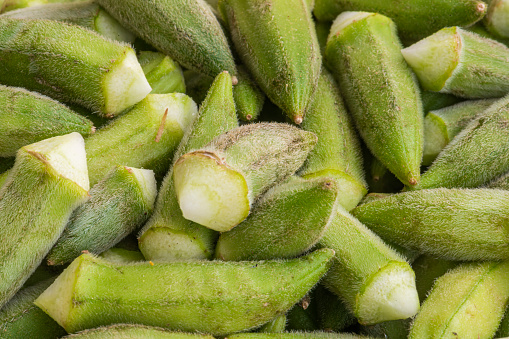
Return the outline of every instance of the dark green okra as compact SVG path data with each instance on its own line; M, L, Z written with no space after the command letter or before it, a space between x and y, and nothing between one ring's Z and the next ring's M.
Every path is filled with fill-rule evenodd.
M9 87L0 85L0 157L13 157L21 147L30 144L49 138L74 132L78 132L84 137L95 132L95 128L91 121L81 116L64 105L52 99L34 92L30 92L21 88Z
M106 326L93 329L89 329L63 337L62 339L66 338L103 339L138 339L142 338L153 339L214 339L213 336L205 334L198 334L170 331L163 328L132 324L115 324L117 325Z
M227 339L369 339L372 337L367 337L359 335L344 333L331 333L318 331L304 332L299 332L295 332L273 333L243 333L230 335L224 338Z
M279 0L275 1L259 0L255 1L233 0L221 0L218 5L221 13L229 28L233 41L241 59L265 94L288 115L291 120L298 124L302 122L307 109L318 82L322 60L314 26L308 6L304 0Z
M113 264L87 254L78 257L35 302L69 332L121 322L138 323L176 330L189 331L222 335L254 328L263 324L287 310L307 293L329 269L333 251L326 249L317 251L300 258L287 261L244 262L198 261L163 263L153 263L149 262L126 265Z
M180 66L168 56L161 53L148 51L143 51L138 54L139 62L152 89L151 94L162 94L178 92L181 93L186 93L186 86L183 73Z
M317 304L316 309L317 307L319 322L319 328L327 332L340 332L344 330L348 327L355 324L357 322L355 318L347 308L344 302L338 297L320 284L314 289L312 296L313 297L312 302Z
M99 257L107 261L113 262L121 264L125 264L134 262L145 261L145 259L143 255L140 251L136 250L130 250L122 248L117 247L113 247L108 250L101 253Z
M395 339L407 339L411 322L412 319L408 318L408 319L389 321L378 324L371 326L362 326L360 332L361 333L369 336L375 338L379 338L388 339L386 338Z
M441 109L446 107L451 106L462 101L463 99L450 94L423 90L421 93L421 97L423 106L423 110L425 114L430 111Z
M415 77L401 55L401 45L396 34L396 27L390 19L379 14L362 12L346 12L338 16L331 29L326 49L327 62L338 82L346 103L360 133L370 151L400 180L407 185L416 185L420 177L420 165L422 157L423 139L423 113L419 90Z
M263 107L265 100L265 95L258 87L256 83L252 80L251 76L245 68L244 66L237 66L238 74L238 84L234 86L233 91L236 107L237 115L241 120L248 121L253 121L257 119Z
M11 168L13 167L15 158L13 157L6 158L0 157L0 188L2 187L5 182L7 178Z
M421 303L425 300L427 295L431 289L435 280L451 269L457 266L459 262L441 259L428 255L421 255L412 263L412 267L416 275L416 283L417 289Z
M279 315L258 329L257 332L264 333L280 333L285 331L286 324L287 320L287 318L285 314L281 315Z
M87 29L61 22L46 20L26 20L5 18L0 20L0 82L6 85L22 87L42 93L60 101L82 105L103 116L115 116L141 100L151 91L150 87L136 58L134 50L127 45L106 39Z
M213 257L216 240L218 236L216 232L184 218L178 203L173 180L173 165L164 179L158 195L153 214L140 233L139 240L139 247L147 260L205 259ZM217 76L191 127L188 129L174 155L174 161L186 152L204 146L216 137L229 130L238 126L232 89L231 74L224 72Z
M509 259L509 242L507 238L508 220L505 212L509 205L509 191L494 189L451 189L439 188L394 194L389 196L362 204L352 211L354 216L384 239L395 244L423 253L450 260L502 260Z

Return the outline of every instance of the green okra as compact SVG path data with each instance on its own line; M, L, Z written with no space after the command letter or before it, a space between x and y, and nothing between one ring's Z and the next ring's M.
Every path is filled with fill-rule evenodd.
M186 93L186 84L185 84L183 72L180 66L168 56L161 53L148 51L143 51L138 53L138 59L148 81L152 89L151 94L162 94L178 92L181 93Z
M294 331L296 332L272 333L242 333L230 335L224 338L227 339L367 339L372 338L359 335L344 333L332 333L316 331L306 332L302 332Z
M335 295L320 284L315 289L313 293L313 301L317 304L317 308L319 316L319 327L326 332L339 332L356 323L356 319L347 308L344 302Z
M485 99L483 100L468 100L442 109L431 111L427 114L424 120L424 144L422 165L429 166L450 141L466 127L470 121L480 114L493 104L498 99Z
M135 262L141 261L145 261L143 254L138 250L130 250L122 248L114 247L108 250L101 253L99 257L107 261L114 262L121 264L125 264Z
M361 333L369 336L374 338L378 338L403 339L408 339L409 328L411 323L411 318L407 319L397 320L385 322L371 326L362 326Z
M509 92L509 48L503 44L457 27L448 27L443 29L411 46L401 50L404 58L416 74L423 88L427 90L453 94L460 97L469 98L494 98L501 97Z
M375 234L345 210L339 206L318 246L334 249L336 254L333 260L333 265L324 279L323 284L343 300L351 313L356 317L361 324L368 325L391 320L405 319L416 314L419 309L419 302L415 284L415 275L410 266L401 255L388 246Z
M112 121L85 140L90 180L92 186L99 182L115 165L123 165L136 168L144 168L153 170L157 176L161 176L167 171L170 164L172 155L186 131L197 114L197 107L193 100L184 94L177 93L169 94L150 94L128 112Z
M117 324L115 325L100 327L93 329L89 329L63 337L62 339L67 338L105 339L138 339L142 338L159 339L214 339L213 336L206 334L198 334L170 331L163 328L132 324Z
M286 315L287 320L286 331L304 331L308 332L315 331L319 329L318 324L318 320L313 312L307 308L306 309L299 303L290 309Z
M348 11L356 11L377 12L390 18L394 21L403 40L408 41L416 41L425 37L444 27L453 26L469 26L480 20L486 14L487 8L487 4L479 0L414 0L410 2L402 4L399 0L386 0L382 1L364 0L316 0L315 8L313 13L319 20L326 21L334 20L341 12Z
M370 194L364 198L361 202L373 193L392 193L399 192L404 186L401 181L396 178L393 173L390 172L384 164L370 153L369 150L365 150L365 155L366 170L367 184L369 188Z
M485 262L483 263L466 263L459 266L437 279L431 291L422 306L421 310L413 321L408 338L412 339L421 338L470 338L489 339L493 337L503 316L505 308L509 299L509 286L507 282L509 275L509 262Z
M486 15L483 20L486 28L491 33L497 37L508 39L509 37L509 1L505 0L487 0L488 6L488 10Z
M65 22L83 27L95 31L101 35L110 39L132 43L134 42L135 36L124 28L101 7L91 1L78 1L80 2L58 3L50 3L43 5L24 8L9 12L1 16L1 18L28 19L45 19Z
M120 113L141 100L151 91L150 87L136 58L134 50L125 44L106 39L87 29L61 22L46 20L27 20L3 18L0 22L0 82L6 85L22 87L42 93L60 101L82 105L103 116L111 117Z
M314 26L308 6L304 0L272 1L262 0L254 1L232 0L221 0L218 5L220 11L230 30L232 39L241 59L265 94L288 115L291 120L298 124L302 122L307 108L310 103L318 82L322 60Z
M87 254L78 257L34 303L39 306L69 332L121 322L126 322L165 327L169 329L222 335L254 328L263 324L287 310L308 292L327 270L334 251L326 249L317 251L300 258L287 261L243 262L199 261L160 263L145 262L126 265L113 264Z
M488 31L485 26L481 23L478 23L474 25L466 28L465 27L466 30L477 34L489 39L495 40L507 46L509 45L509 39L507 38L503 38L495 35Z
M253 121L257 119L263 107L265 100L265 96L252 79L250 74L247 71L244 66L237 66L238 74L238 84L234 86L233 91L236 107L237 115L241 120L248 121Z
M343 101L336 83L328 71L323 69L313 101L308 110L308 115L302 124L302 129L315 133L318 137L317 144L311 152L304 165L299 171L299 175L305 178L330 177L337 181L339 193L339 201L344 208L348 210L353 209L367 192L367 185L365 180L360 142L351 120L344 106Z
M497 338L507 338L509 335L509 312L507 306L503 318L500 323L499 327L494 337Z
M0 191L0 225L9 225L0 229L0 236L2 240L0 244L0 308L9 300L41 263L62 232L73 210L83 203L88 197L89 186L84 145L81 134L73 133L44 140L21 148L16 157L16 161L7 181Z
M33 304L34 300L46 289L54 282L54 278L41 281L33 286L22 289L0 310L0 338L5 339L31 338L46 339L50 339L59 338L67 333L66 331L38 307Z
M338 16L331 29L326 48L327 63L338 81L343 96L360 134L370 150L399 180L408 185L416 185L420 177L420 165L422 157L423 139L423 113L419 90L415 77L401 55L401 48L394 23L388 18L380 14L361 12L346 12Z
M286 182L275 186L264 194L255 204L251 213L244 221L230 231L221 234L217 243L215 253L216 258L227 261L258 260L295 257L307 251L319 241L326 229L335 207L335 202L339 193L337 185L334 181L328 178L319 178L306 180L298 177L294 177Z
M484 186L487 188L491 188L509 190L509 172L491 181L486 185ZM0 174L0 183L2 179ZM0 185L1 187L1 182Z
M430 111L441 109L458 103L462 101L463 99L450 94L423 90L421 92L421 96L423 107L423 111L426 113Z
M360 205L352 211L354 216L385 240L418 252L449 260L504 260L509 258L509 244L506 234L508 223L505 212L509 203L509 192L496 189L454 189L438 188L395 194Z
M328 37L331 27L331 22L325 21L315 21L315 28L320 48L321 54L325 56L325 51Z
M201 104L206 97L209 90L214 80L214 79L208 76L192 70L187 70L183 72L186 86L186 94L193 98L196 103Z
M95 128L90 120L86 119L59 102L37 93L28 91L21 88L9 87L0 85L0 130L0 157L13 157L19 149L23 146L56 136L76 132L85 137L95 132Z
M15 158L13 157L3 158L5 157L0 157L0 188L2 187L5 182L7 178L11 168L13 167Z
M285 314L281 314L283 315L279 315L258 329L257 332L264 333L279 333L284 332L286 327L287 319Z
M153 171L122 166L116 166L98 183L92 187L89 193L90 199L74 211L61 237L49 253L46 258L49 265L60 265L71 262L85 250L98 255L112 247L129 234L133 232L146 221L152 212L157 192L156 183Z
M507 149L509 142L509 130L506 125L509 118L509 96L497 101L471 121L467 125L440 153L433 163L422 176L420 184L409 189L425 189L442 187L451 188L473 188L478 187L509 171L509 160Z
M23 8L34 6L38 6L50 3L62 3L73 2L88 1L86 0L2 0L0 3L0 13L2 13L18 9Z
M139 247L147 260L207 259L213 257L216 240L218 236L217 232L195 223L184 218L177 199L173 178L173 167L172 165L160 188L153 214L140 233L139 240ZM223 71L216 79L210 89L207 97L201 106L197 117L182 139L174 157L174 162L183 154L193 149L199 148L204 146L216 137L229 130L238 126L238 122L235 110L231 75Z
M421 255L412 263L412 267L416 275L416 283L417 289L421 303L425 300L427 295L431 289L435 280L451 269L456 267L459 263L459 262L441 259L428 255Z
M239 127L220 135L203 148L184 154L177 160L173 168L173 176L177 198L184 217L212 229L219 231L228 231L246 218L254 201L271 187L292 175L304 162L307 156L316 143L317 139L316 135L287 124L269 123L256 123Z

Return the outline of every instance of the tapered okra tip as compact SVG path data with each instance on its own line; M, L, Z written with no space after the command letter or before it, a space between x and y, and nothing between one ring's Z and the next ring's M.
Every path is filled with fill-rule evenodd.
M485 12L487 9L487 4L481 1L482 2L479 2L476 8L477 12L481 14Z
M417 179L413 178L410 178L408 181L410 185L414 186L417 185L418 182Z
M252 119L252 115L251 114L247 114L245 118L246 118L247 121L250 121Z
M300 125L303 121L303 117L302 115L298 115L294 117L294 120L295 124Z
M232 76L232 85L237 85L238 83L238 78L236 76Z

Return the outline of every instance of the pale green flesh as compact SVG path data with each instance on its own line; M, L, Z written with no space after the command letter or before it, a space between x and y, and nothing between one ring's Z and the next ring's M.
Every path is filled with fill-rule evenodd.
M191 234L188 234L183 231L175 230L168 227L152 227L144 232L139 241L139 246L145 258L156 261L172 261L184 259L208 259L210 255L199 240L193 238Z

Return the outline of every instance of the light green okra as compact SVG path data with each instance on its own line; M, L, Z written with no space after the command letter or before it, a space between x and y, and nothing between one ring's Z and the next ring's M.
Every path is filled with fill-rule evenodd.
M50 3L62 3L73 2L88 1L86 0L2 0L0 3L0 13L2 13L18 9L23 8L42 5Z
M486 15L483 20L486 27L489 32L498 37L507 39L509 36L509 1L505 0L487 0L488 6L488 11Z
M359 335L344 333L331 333L318 331L306 332L302 332L294 331L296 332L272 333L244 333L229 335L224 339L369 339L372 337L367 337Z
M0 188L2 187L5 182L7 178L11 168L13 167L15 158L13 157L6 158L0 157Z
M423 111L425 114L430 111L441 109L446 107L451 106L462 101L463 99L450 94L423 90L421 92L421 96L423 107Z
M421 253L429 254L439 258L451 260L504 260L509 258L509 243L507 236L508 221L505 212L509 205L509 192L496 189L453 189L439 188L395 194L360 205L352 211L354 216L385 240Z
M141 261L145 261L143 254L138 250L130 250L122 248L117 247L113 247L108 250L101 253L99 257L107 261L124 264Z
M24 8L9 12L1 16L1 18L30 19L45 19L65 22L81 26L94 31L109 39L133 43L136 37L120 25L120 24L98 5L90 1L79 1L81 2L59 3L50 3L43 5Z
M489 39L495 40L507 46L509 45L509 38L503 38L495 35L488 31L485 26L481 23L478 23L474 25L469 27L466 27L465 30L475 33Z
M459 262L441 259L430 255L421 255L412 263L412 267L416 275L416 283L417 289L421 303L425 300L427 295L431 289L435 280L451 269L457 266Z
M355 318L347 308L344 302L331 292L320 284L314 289L312 296L313 297L312 302L316 303L319 317L319 325L321 329L327 332L340 332L357 322Z
M136 168L144 168L153 170L157 176L161 176L168 170L173 152L177 147L185 132L191 124L197 114L197 107L192 99L182 93L173 93L171 94L150 94L128 112L114 120L89 137L85 141L90 180L92 186L99 182L115 165L123 165Z
M453 26L469 26L480 20L486 13L487 9L487 5L483 2L479 0L416 0L402 3L398 0L386 0L382 1L364 0L316 0L315 8L313 13L319 20L328 21L334 20L341 12L348 11L356 11L377 12L390 18L394 21L403 40L408 41L416 41L425 37L444 27Z
M457 27L447 27L428 37L402 50L401 53L418 77L423 89L427 90L453 94L460 97L469 98L494 98L501 97L509 92L509 48L503 44Z
M78 132L85 137L95 132L95 128L91 121L81 116L64 105L52 99L34 92L30 92L21 88L9 87L0 85L0 157L13 157L21 147L30 144L49 138L74 132Z
M40 264L62 232L73 210L86 201L89 187L83 138L75 132L70 134L51 138L23 147L17 154L16 161L5 185L0 188L0 224L9 226L0 228L0 236L2 240L0 244L0 308L11 298Z
M236 106L237 116L244 121L253 121L257 119L263 107L265 100L265 95L258 87L256 83L252 80L251 76L245 68L244 66L237 66L238 74L238 84L234 86L233 91Z
M39 306L69 332L121 322L137 323L177 330L223 335L257 327L289 309L313 287L330 266L329 262L333 254L332 250L324 249L300 258L287 261L244 262L198 261L163 263L138 263L127 265L118 265L84 254L75 260L34 303Z
M424 302L421 310L414 320L408 338L412 339L423 338L469 338L492 339L503 316L505 308L509 299L509 286L506 282L509 278L509 262L485 262L483 263L466 263L459 266L437 279L427 298Z
M186 93L186 86L183 73L180 66L168 56L161 53L148 51L143 51L138 53L138 59L148 81L152 89L151 94L162 94L178 92L181 93Z
M307 3L303 0L274 1L260 0L253 1L237 0L221 0L218 5L220 11L230 30L231 36L240 58L253 76L257 83L267 96L287 114L291 120L298 124L302 122L307 109L317 85L322 61L313 21Z
M93 329L89 329L63 337L62 339L67 338L105 339L138 339L142 338L149 339L209 339L214 339L213 336L205 334L198 334L179 332L173 332L163 328L132 324L115 324L117 325L106 326Z
M339 193L337 185L334 181L328 178L304 179L297 177L292 177L286 182L275 186L264 194L255 204L251 213L244 221L230 231L221 234L217 243L215 253L216 258L227 261L258 260L295 257L307 251L319 241L326 229L331 216L335 209L335 202Z
M258 329L257 332L264 333L280 333L285 331L286 323L287 323L287 319L285 314L282 314L273 319Z
M184 217L205 226L218 231L228 231L246 218L254 201L271 187L292 175L301 167L317 140L316 135L287 124L269 123L256 123L239 127L220 135L203 148L189 152L181 156L174 165L173 174L176 194Z
M101 181L92 187L89 193L90 199L74 211L63 233L46 258L49 265L60 265L71 262L85 250L95 254L99 254L114 246L127 235L133 232L146 221L152 212L157 192L156 183L153 172L149 170L138 169L124 166L116 166Z
M419 90L415 77L401 55L401 45L396 34L396 27L390 19L379 14L362 12L346 12L338 16L331 29L326 49L327 62L338 82L344 98L360 134L370 150L399 180L408 185L415 185L419 182L423 143L423 113Z
M153 214L140 233L139 240L139 246L146 259L151 260L205 259L213 257L215 245L218 236L217 232L193 222L184 218L177 199L173 178L173 166L171 166L160 188ZM174 162L183 154L191 150L202 147L216 137L229 130L238 126L233 95L231 75L223 71L216 79L210 89L207 97L201 106L198 115L182 139L174 157Z
M134 50L127 45L104 38L87 29L61 22L46 20L26 20L5 18L0 20L0 82L6 85L22 87L42 93L60 101L82 105L103 116L111 117L117 115L141 100L151 91L150 87L136 58Z

